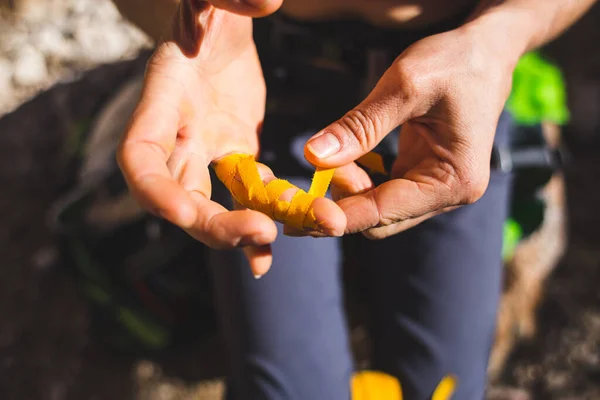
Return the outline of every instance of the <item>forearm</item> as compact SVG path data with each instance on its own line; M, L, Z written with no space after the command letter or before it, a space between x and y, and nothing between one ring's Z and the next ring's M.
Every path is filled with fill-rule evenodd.
M179 0L113 0L113 1L123 16L137 26L156 41L160 40L163 35L170 29L172 18L176 10Z
M464 26L469 30L487 38L489 44L495 46L496 50L516 59L525 52L541 46L558 36L573 24L595 4L597 0L483 0Z

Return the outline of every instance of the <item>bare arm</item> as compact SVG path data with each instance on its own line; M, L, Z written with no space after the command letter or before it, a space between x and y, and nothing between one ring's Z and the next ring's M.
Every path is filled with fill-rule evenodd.
M113 1L123 16L129 20L156 41L160 40L164 33L168 31L170 25L178 4L180 0L113 0Z
M490 38L492 45L499 46L498 49L516 60L525 52L541 46L556 38L572 25L595 4L598 0L482 0L477 8L465 26L468 29L472 29L482 35Z

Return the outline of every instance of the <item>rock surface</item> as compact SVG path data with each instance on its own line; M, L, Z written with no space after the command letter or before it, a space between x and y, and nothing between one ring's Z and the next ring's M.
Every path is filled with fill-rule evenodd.
M19 48L15 57L13 76L14 83L18 86L37 86L48 80L48 72L45 59L41 52L31 45L25 45Z
M18 13L10 12L3 5L6 1L0 0L0 115L7 113L41 90L49 87L58 82L71 79L78 74L97 65L131 59L141 50L150 46L151 42L142 32L124 20L110 0L49 0L45 1L25 0L16 1Z

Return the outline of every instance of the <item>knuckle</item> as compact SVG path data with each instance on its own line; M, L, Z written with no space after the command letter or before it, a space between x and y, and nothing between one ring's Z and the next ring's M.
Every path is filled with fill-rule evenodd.
M136 156L135 155L136 151L135 144L129 141L123 141L118 147L116 152L116 156L117 164L125 177L129 181L138 183L144 179L147 175L137 170L135 160Z
M463 201L460 194L461 182L461 177L453 162L446 159L440 158L433 165L431 178L418 183L417 188L423 197L433 196L436 200L430 205L435 208L439 208L454 205Z
M418 70L416 66L404 58L400 57L397 58L392 67L398 83L398 91L401 96L401 98L405 103L417 98L422 94L423 80L420 73L415 72Z
M390 213L390 210L386 210L386 208L382 205L378 196L377 195L377 190L370 191L368 197L372 203L372 207L377 213L377 224L371 230L377 230L381 232L383 228L385 228L401 220L405 219L405 216L401 215L395 210Z
M431 205L435 209L441 209L454 206L472 204L481 198L485 192L487 188L489 173L489 169L479 168L474 165L467 167L459 167L449 160L441 159L437 161L434 169L435 173L431 176L431 180L421 182L418 187L425 197L432 196L438 199Z
M203 230L196 228L197 232L188 232L192 237L205 245L211 249L220 251L229 250L235 246L223 243L215 239L210 236Z
M487 189L488 184L488 180L487 176L490 174L484 174L480 172L475 171L471 171L463 177L461 183L463 196L461 204L472 204L476 202L483 196Z
M362 182L356 181L352 181L348 182L348 186L346 191L350 194L361 194L373 189L373 185L366 185Z
M232 249L237 246L231 239L230 241L222 240L223 235L222 228L220 232L219 227L215 227L212 222L212 219L199 221L194 228L195 232L195 238L210 248L214 250L219 250L219 251Z
M372 149L376 144L376 134L379 123L376 119L368 115L368 113L359 108L355 108L344 115L339 122L342 127L351 132L359 146L363 149Z

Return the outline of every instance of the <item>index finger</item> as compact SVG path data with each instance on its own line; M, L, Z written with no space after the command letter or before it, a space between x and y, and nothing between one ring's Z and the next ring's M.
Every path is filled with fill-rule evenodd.
M167 166L167 161L174 147L180 122L178 113L173 107L158 101L150 103L142 101L135 112L125 133L117 154L117 161L133 197L147 210L166 219L174 224L184 228L192 227L197 218L197 209L194 201L189 194L173 179Z

